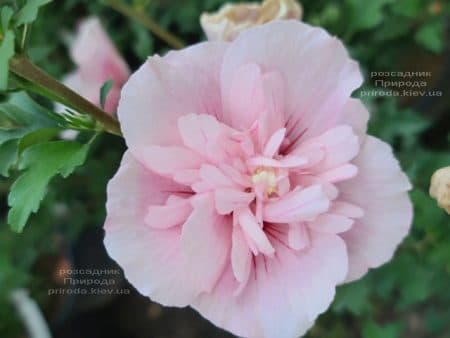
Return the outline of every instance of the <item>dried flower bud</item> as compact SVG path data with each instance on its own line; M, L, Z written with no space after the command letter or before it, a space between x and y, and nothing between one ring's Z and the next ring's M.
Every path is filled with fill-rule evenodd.
M437 170L433 175L431 181L430 191L429 192L431 196L437 200L439 206L445 210L450 214L450 166Z
M230 4L225 4L217 13L203 13L200 19L202 27L206 34L209 40L214 40L231 41L242 31L251 27L263 24L276 19L300 19L302 15L302 8L296 0L265 0L262 4L252 3Z

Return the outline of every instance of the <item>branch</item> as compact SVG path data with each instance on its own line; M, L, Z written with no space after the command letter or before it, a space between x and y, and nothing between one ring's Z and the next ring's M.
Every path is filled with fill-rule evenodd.
M186 45L185 42L180 39L162 27L156 22L151 18L144 13L131 7L124 3L120 0L106 0L105 2L113 9L127 17L140 23L144 26L154 34L173 48L177 49L181 49Z
M107 132L121 136L120 125L116 119L98 107L55 79L30 61L29 59L22 55L15 55L10 62L10 71L22 79L26 80L28 89L62 104L79 112L88 114L96 120L103 128Z

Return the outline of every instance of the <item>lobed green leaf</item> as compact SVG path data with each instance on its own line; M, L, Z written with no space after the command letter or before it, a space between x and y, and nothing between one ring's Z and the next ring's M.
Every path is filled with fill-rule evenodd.
M26 149L21 156L19 160L19 169L26 170L15 182L12 186L8 199L8 203L11 208L8 214L8 221L13 231L20 232L22 231L31 213L35 213L38 209L41 202L45 195L47 185L54 176L59 175L66 177L72 173L78 166L84 163L91 143L83 145L76 142L64 141L56 141L54 142L46 142L37 144Z
M15 18L16 20L16 25L19 26L31 23L36 20L39 8L42 6L47 4L51 2L53 0L28 0L24 6L17 13Z

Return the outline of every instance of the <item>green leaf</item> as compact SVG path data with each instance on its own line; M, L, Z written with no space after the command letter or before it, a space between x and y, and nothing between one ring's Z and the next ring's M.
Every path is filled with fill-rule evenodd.
M37 18L38 11L40 7L47 4L51 2L53 0L28 0L26 3L19 11L16 15L16 25L18 26L31 23Z
M10 59L14 56L15 51L14 44L15 40L15 36L13 32L9 30L5 32L5 33L0 45L0 90L6 90L8 85L9 63Z
M351 0L345 0L345 12L348 17L348 34L352 34L364 30L371 29L380 24L383 19L383 10L386 5L393 2L395 0L373 0L369 1Z
M389 40L397 39L410 33L411 27L411 20L402 16L397 15L393 15L386 19L383 24L374 31L374 40L378 42L385 42Z
M1 10L0 16L2 32L6 32L9 28L9 25L12 17L14 13L13 9L9 6L4 6Z
M100 90L100 102L102 109L104 109L107 96L111 89L113 85L113 81L114 80L110 79L103 84Z
M5 142L16 139L20 139L28 134L41 129L58 129L58 123L51 118L47 111L35 103L25 94L21 93L12 95L12 99L8 102L2 103L0 105L0 115L4 117L11 124L6 127L0 127L0 145Z
M0 128L0 145L1 145L6 142L12 140L16 140L21 138L29 132L29 130L25 128L21 128L11 129Z
M132 46L133 50L136 54L141 60L145 60L149 55L153 54L154 44L153 35L149 34L146 28L136 22L132 22L131 28L134 36L132 40L133 42Z
M14 101L4 103L0 104L0 113L6 117L17 127L58 127L57 121L53 120L50 116L47 111L41 110L39 106L35 106L28 108L23 105L26 103L23 101L18 103L24 106L23 107L17 105Z
M348 311L356 315L361 315L370 311L371 306L368 298L369 296L369 289L367 283L365 279L353 283L339 287L337 291L336 298L333 305L333 310L338 313Z
M16 109L10 116L10 118L15 118L19 115L22 120L22 124L32 127L37 126L47 128L74 129L81 130L95 130L96 127L95 120L88 115L83 115L76 113L72 113L68 111L62 112L54 112L40 105L33 100L24 92L20 92L12 95L9 103L15 105L21 109L23 113L19 113ZM1 109L1 103L0 105L0 111Z
M72 173L76 167L84 163L91 143L83 145L76 142L62 141L40 143L28 148L24 151L19 161L19 169L26 170L15 182L12 186L8 199L8 203L11 208L8 214L8 221L13 231L20 232L22 231L30 215L38 210L40 204L45 195L47 185L54 176L59 175L66 177Z
M33 130L22 137L19 141L19 152L23 151L27 148L36 144L46 142L51 140L55 138L61 131L61 130L53 128L43 128L41 129Z
M385 326L381 326L373 322L369 322L364 325L362 332L362 338L399 338L401 333L402 329L401 325L397 323L390 324Z
M4 143L0 145L0 175L7 177L9 176L9 172L12 167L17 163L18 155L18 140L13 139Z
M445 22L442 20L433 19L423 25L416 33L414 37L416 42L423 47L430 51L435 53L439 53L443 51L445 46L444 37L445 26Z
M414 18L419 15L426 10L427 1L421 0L398 0L393 4L392 8L393 12L410 18Z

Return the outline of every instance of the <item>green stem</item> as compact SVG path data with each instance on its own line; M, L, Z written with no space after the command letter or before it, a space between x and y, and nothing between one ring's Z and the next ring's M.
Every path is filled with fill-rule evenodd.
M120 0L105 0L108 5L115 10L120 13L127 17L140 23L144 26L154 34L173 48L177 49L181 49L186 45L185 42L180 39L162 27L156 22L151 18L141 11L133 8L124 3Z
M26 57L22 55L15 55L10 62L10 71L20 78L24 79L29 84L26 88L37 93L62 104L79 112L88 114L96 120L102 127L107 132L117 135L121 135L120 127L118 122L115 118L64 85L34 64Z

